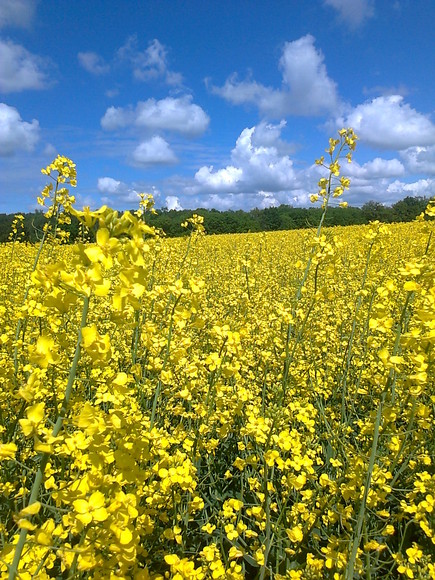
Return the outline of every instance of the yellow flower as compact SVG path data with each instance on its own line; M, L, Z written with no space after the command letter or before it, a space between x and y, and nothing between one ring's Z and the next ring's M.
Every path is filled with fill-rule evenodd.
M303 532L301 526L297 525L290 529L286 529L286 532L290 540L295 543L300 543L303 539Z
M22 518L33 515L39 513L41 507L41 503L38 501L36 501L31 504L25 508L22 509L19 513L19 517Z
M23 432L26 437L30 436L37 433L39 425L43 422L44 419L45 405L44 401L31 406L27 408L26 413L27 419L20 419L19 422L21 426Z
M93 521L100 522L105 521L108 517L108 513L104 506L105 504L105 497L101 492L97 491L90 496L88 500L80 499L74 501L73 506L76 513L76 518L85 525L87 525Z
M51 364L55 364L58 362L59 358L54 339L45 335L38 336L38 338L35 346L29 347L30 354L29 358L30 362L39 366L42 368L47 368Z
M208 534L212 534L213 532L216 528L216 526L211 524L208 522L207 524L203 525L201 529L204 531Z
M0 443L0 460L6 459L6 460L10 459L14 459L17 451L17 447L16 444L12 443Z
M83 347L95 363L96 362L103 363L108 361L111 356L111 347L109 335L100 335L95 324L82 328L82 343Z

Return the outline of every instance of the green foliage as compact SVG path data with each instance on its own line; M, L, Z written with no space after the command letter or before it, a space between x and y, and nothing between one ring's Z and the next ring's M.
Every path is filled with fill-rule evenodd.
M197 210L204 218L204 226L208 234L244 233L266 231L277 231L308 228L318 223L322 212L321 207L297 208L287 205L262 209L254 209L248 212L240 210L219 211L215 209L201 209ZM329 226L340 226L365 224L377 220L384 223L410 222L423 212L428 202L428 198L408 196L389 207L375 201L369 201L360 208L350 206L346 208L329 207L325 224ZM148 220L151 225L164 231L167 237L178 237L185 236L186 232L180 225L192 214L192 210L175 210L159 209L156 214L150 214ZM24 241L35 243L42 237L42 230L46 220L41 210L34 213L24 214ZM14 216L13 214L0 214L0 243L8 240ZM79 221L72 215L70 224L63 226L65 230L70 232L70 240L75 241L80 235Z

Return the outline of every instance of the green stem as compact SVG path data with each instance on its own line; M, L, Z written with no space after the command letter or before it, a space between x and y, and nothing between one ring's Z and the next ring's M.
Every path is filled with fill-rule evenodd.
M354 537L351 554L345 574L345 580L352 580L354 577L354 571L358 548L360 543L362 529L365 517L366 505L368 495L371 485L371 480L375 462L377 450L380 426L382 415L383 406L386 394L384 390L380 401L379 401L374 430L373 440L365 486L364 487L364 493L357 520L356 533Z
M267 465L265 460L263 468L264 472L263 492L265 495L265 500L264 504L266 517L265 544L264 563L261 567L260 575L259 580L264 580L267 569L268 560L271 547L271 525L270 508L271 500L269 490L268 488L269 474L268 466ZM274 467L272 467L270 480L273 481Z
M354 571L358 548L360 544L363 524L365 520L367 498L371 487L371 480L377 453L379 434L383 408L386 396L390 391L392 403L394 402L395 390L395 371L391 367L378 406L374 429L373 439L363 497L357 519L356 532L354 536L350 558L346 569L345 580L352 580L354 577ZM400 339L403 329L406 325L406 317L409 304L413 296L413 292L408 292L402 311L400 320L397 328L394 347L392 353L393 356L397 355L400 349Z
M172 337L173 327L173 321L175 310L181 298L181 293L176 299L173 306L171 313L165 356L162 366L162 371L165 370L169 357ZM150 423L150 430L152 430L155 422L155 418L157 407L158 400L160 396L161 389L162 383L159 378L156 390L154 396L151 414Z
M374 243L374 240L370 246L368 252L361 286L353 318L351 333L348 343L345 366L341 381L342 381L341 388L342 395L341 418L342 423L346 422L346 407L347 385L347 380L353 349L353 343L355 335L358 315L362 305L362 299L363 297L361 291L364 290L367 280L369 264Z
M18 366L18 341L19 337L23 324L23 319L19 319L17 324L15 336L14 359L14 377L15 383L17 382ZM35 271L39 262L40 258L47 236L48 228L45 228L39 246L32 268L30 275ZM53 205L57 203L56 198L59 185L59 181L56 179L56 183L53 200ZM25 304L30 290L30 283L28 283L25 292L23 300L23 304ZM26 322L27 320L27 316L24 320Z
M79 329L75 352L69 375L64 397L60 411L52 431L52 437L56 437L62 428L63 422L67 412L76 374L81 352L82 333L82 329L86 324L87 317L89 306L89 297L85 295L81 320L81 324ZM37 501L39 495L40 487L43 481L44 473L50 454L44 452L41 457L38 469L36 473L27 507L31 505ZM18 567L25 544L28 530L22 528L20 534L16 547L13 561L9 569L9 580L16 580L18 572Z

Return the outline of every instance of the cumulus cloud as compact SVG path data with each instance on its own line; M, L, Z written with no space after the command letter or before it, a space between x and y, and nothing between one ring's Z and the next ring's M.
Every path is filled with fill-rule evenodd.
M101 125L104 130L111 131L116 131L125 128L134 124L135 116L135 112L130 108L126 108L110 106L106 111L101 121Z
M109 107L101 120L102 127L106 130L117 130L129 127L146 130L175 132L185 136L192 137L202 134L208 127L210 120L208 116L201 107L193 103L190 95L176 98L170 97L161 100L149 99L143 102L139 102L135 108L130 107L124 108Z
M388 160L377 157L361 166L354 160L352 164L345 168L347 176L370 180L384 178L392 178L401 176L405 174L405 166L397 159Z
M98 53L90 51L78 53L78 59L81 66L90 73L96 75L103 75L108 73L112 69L116 67L131 67L135 79L141 81L160 81L172 87L181 87L183 80L182 75L169 69L168 63L168 52L165 46L157 39L152 40L146 49L142 51L138 49L138 41L137 36L132 36L127 39L125 44L117 51L113 59L108 63Z
M401 157L408 171L415 174L423 173L431 175L435 175L435 144L434 146L426 147L418 146L412 147L401 152Z
M177 196L167 196L165 199L165 204L168 210L176 210L178 211L184 209L181 205Z
M132 157L133 163L140 166L157 165L167 165L176 163L178 161L176 156L166 141L162 137L155 135L149 140L141 142L134 151Z
M282 85L280 89L265 86L251 79L239 81L236 73L229 77L223 87L212 87L212 91L234 104L254 104L262 114L270 118L278 118L290 115L306 116L311 115L319 115L336 111L340 104L335 82L328 76L323 55L320 50L316 50L314 37L309 34L297 40L285 43L279 65L282 75Z
M0 102L0 156L10 156L19 150L23 150L32 151L39 139L39 122L33 118L31 123L23 121L18 111L13 107Z
M261 122L258 126L244 129L238 138L231 154L232 164L217 170L212 166L203 166L195 173L195 182L201 191L216 192L229 192L236 193L266 191L271 192L292 189L294 185L295 175L292 162L288 155L282 154L281 149L283 144L279 137L284 124L274 125Z
M258 205L259 210L260 209L265 209L271 207L276 207L280 205L280 203L278 199L270 192L259 191L259 195L260 201Z
M197 183L209 190L226 191L233 191L238 188L237 183L243 179L243 170L234 166L230 166L214 171L214 166L203 166L196 172L195 177Z
M387 192L396 199L400 199L407 196L411 196L416 197L420 196L425 197L433 197L435 190L435 179L421 179L415 182L407 183L397 180L388 185Z
M239 208L244 206L244 196L239 195L235 195L231 193L225 196L217 194L212 194L205 196L201 196L200 206L206 209L216 209L220 211L223 211L231 209Z
M128 61L131 65L133 69L133 74L136 79L142 81L148 81L161 80L170 86L181 85L183 79L181 74L170 70L168 66L167 51L166 47L156 39L152 40L146 49L141 52L138 48L138 41L136 36L130 36L125 43L118 51L117 56L122 61Z
M337 126L351 126L363 142L373 147L382 149L403 150L415 146L426 146L435 144L435 126L428 117L418 112L405 102L402 96L396 95L379 97L359 105L352 110L346 117L337 120Z
M0 40L0 92L6 93L22 91L28 89L43 89L48 87L48 76L45 69L48 67L48 60L32 54L23 47L9 40Z
M145 102L138 103L135 122L138 127L143 127L149 129L155 129L173 131L188 136L196 136L201 134L207 129L210 120L208 116L200 106L193 104L190 95L178 98L168 97L159 101L153 99L149 99Z
M101 56L94 52L78 52L78 59L81 66L88 72L96 76L103 75L109 72L110 66L106 64L104 60Z
M121 182L110 177L103 177L98 179L97 186L98 190L102 193L111 194L116 194L121 193L126 190L126 185Z
M119 180L117 180L111 177L98 178L97 185L97 189L102 194L101 201L102 203L107 204L113 207L119 204L125 206L126 203L130 203L138 205L138 193L135 188Z
M337 11L340 20L354 29L358 27L374 15L374 4L373 0L324 0L324 4L331 7Z
M0 5L0 28L11 27L21 27L25 28L29 27L33 20L36 6L35 0L1 0Z
M156 201L160 196L160 191L153 185L147 185L135 183L134 182L129 184L111 177L106 176L98 179L97 186L98 191L102 194L100 199L100 203L107 204L114 208L125 209L126 206L132 209L139 207L139 192L151 193Z
M263 121L256 126L242 131L231 153L230 163L222 167L204 166L200 167L194 176L193 183L178 188L180 195L180 203L185 207L214 207L220 209L244 209L273 207L283 203L298 206L310 205L309 195L316 192L319 178L324 175L324 170L313 162L311 166L296 168L288 152L291 147L280 137L285 123L271 124ZM343 174L351 178L350 191L346 191L345 200L352 205L362 205L371 200L392 204L407 195L429 195L431 185L428 181L411 184L401 181L407 174L404 160L396 158L389 159L377 157L361 165L356 161L343 165Z

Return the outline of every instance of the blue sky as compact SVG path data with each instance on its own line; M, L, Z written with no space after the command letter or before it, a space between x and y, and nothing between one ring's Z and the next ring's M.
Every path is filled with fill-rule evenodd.
M37 194L46 181L39 171L59 153L75 160L79 184L75 192L79 206L107 204L118 209L136 208L138 192L154 193L157 207L237 209L265 208L285 203L297 206L309 206L309 195L316 192L320 169L313 164L339 128L352 126L360 138L353 164L344 168L353 181L345 199L352 205L361 205L372 199L389 205L408 195L435 195L435 33L435 2L431 0L228 0L142 0L0 0L0 212L33 211Z

